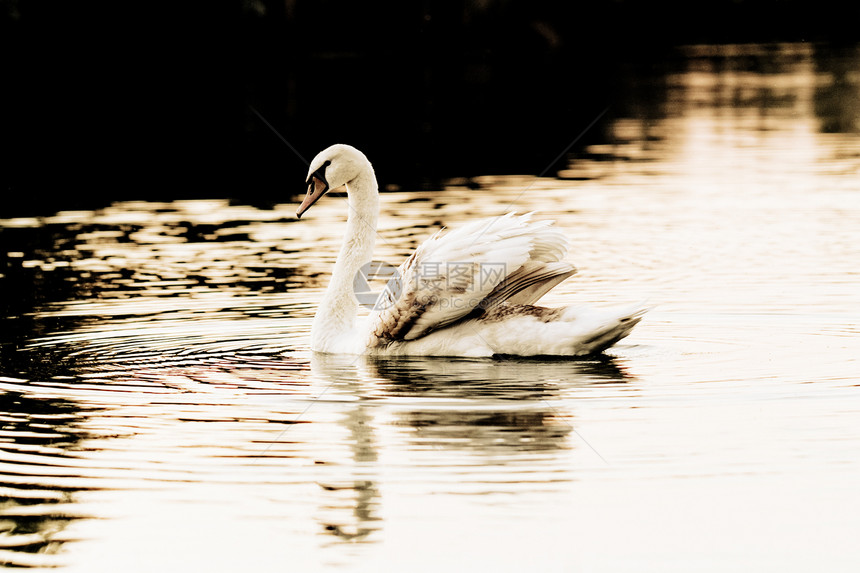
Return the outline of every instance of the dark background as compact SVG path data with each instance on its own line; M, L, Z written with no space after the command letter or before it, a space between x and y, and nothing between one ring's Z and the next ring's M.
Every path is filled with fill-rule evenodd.
M2 159L0 217L103 205L115 200L223 197L260 204L286 201L304 190L305 161L333 142L350 143L364 150L375 164L382 186L431 187L448 177L510 172L551 174L553 159L599 116L630 88L624 78L671 64L675 45L696 43L796 41L850 43L860 38L860 8L835 1L754 1L750 0L559 2L540 0L423 1L285 0L212 0L204 2L116 2L0 0L0 44L3 64L0 97L0 140ZM580 144L601 139L600 121Z

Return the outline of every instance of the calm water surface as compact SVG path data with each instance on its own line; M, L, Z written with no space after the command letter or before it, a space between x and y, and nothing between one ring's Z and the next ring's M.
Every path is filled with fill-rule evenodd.
M0 368L0 561L66 571L239 570L424 570L669 571L856 571L860 562L860 214L860 53L823 56L810 46L689 48L677 70L641 81L609 125L608 143L594 144L556 178L487 177L429 192L385 193L377 258L396 264L436 227L516 210L554 219L572 241L571 258L581 271L546 297L547 304L627 305L647 298L656 308L608 357L580 361L345 358L314 356L306 345L310 322L338 249L345 202L329 197L296 222L293 203L267 210L215 201L115 204L100 210L0 221L3 296L7 297Z

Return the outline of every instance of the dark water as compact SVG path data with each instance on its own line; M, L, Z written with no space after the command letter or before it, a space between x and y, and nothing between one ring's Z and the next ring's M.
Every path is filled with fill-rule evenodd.
M633 78L629 103L613 113L605 143L589 146L554 178L481 177L432 191L384 193L377 258L396 263L436 228L515 209L554 219L572 242L571 259L581 271L546 297L549 304L621 305L648 298L656 308L609 356L581 361L344 358L315 356L306 347L310 322L338 248L346 204L336 196L320 203L299 223L289 203L268 210L224 201L124 202L106 208L0 221L3 303L0 414L0 560L10 564L71 570L314 570L537 569L554 571L857 570L860 526L860 389L860 52L826 56L807 45L689 47L674 72Z

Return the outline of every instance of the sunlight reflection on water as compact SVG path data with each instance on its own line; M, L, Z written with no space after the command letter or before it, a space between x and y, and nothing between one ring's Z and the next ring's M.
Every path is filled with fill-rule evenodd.
M346 207L336 196L316 205L307 220L295 221L292 203L265 210L220 201L126 202L93 212L67 212L44 218L0 221L4 235L34 245L7 247L6 285L35 283L40 290L32 307L5 318L16 339L4 338L0 464L3 470L0 560L21 565L66 565L69 570L149 570L184 559L193 569L230 570L286 563L300 571L325 565L364 570L435 569L479 562L489 568L641 570L642 562L664 569L724 570L730 567L850 570L860 562L855 540L860 529L858 355L860 348L860 121L860 81L842 66L817 58L809 46L689 48L682 69L660 77L661 95L613 119L608 143L596 144L555 178L485 177L432 192L384 193L376 259L397 263L437 227L517 209L553 218L569 238L578 274L547 295L546 304L618 305L649 299L657 308L607 357L579 361L343 358L311 355L305 337L338 248Z

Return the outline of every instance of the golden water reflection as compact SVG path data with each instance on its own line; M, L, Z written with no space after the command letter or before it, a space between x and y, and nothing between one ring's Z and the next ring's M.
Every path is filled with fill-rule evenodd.
M648 299L656 308L610 356L580 361L344 358L312 355L305 339L337 250L346 209L341 197L320 202L307 220L295 221L292 203L263 209L221 201L125 202L100 210L0 221L7 308L0 347L0 462L4 467L0 559L9 564L98 571L163 569L166 564L213 570L340 567L351 570L462 569L465 563L500 569L640 570L644 562L658 569L719 570L748 567L800 571L858 564L858 378L860 226L860 51L807 45L690 47L667 69L629 77L630 90L601 136L555 178L483 176L435 191L384 193L377 258L396 263L437 227L515 209L553 218L571 241L571 259L580 272L547 296L549 304L617 305Z

